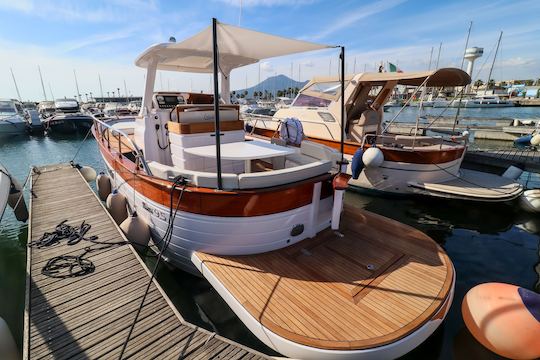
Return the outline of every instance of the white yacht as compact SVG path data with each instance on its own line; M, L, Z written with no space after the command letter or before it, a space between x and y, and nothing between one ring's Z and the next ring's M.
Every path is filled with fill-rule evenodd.
M0 99L0 137L12 136L15 135L24 134L27 129L27 123L25 117L26 115L21 102L17 100L9 99Z
M461 107L468 108L490 108L509 107L513 107L514 103L510 100L501 98L497 95L482 95L461 100ZM452 107L458 107L460 100L455 98L452 103Z

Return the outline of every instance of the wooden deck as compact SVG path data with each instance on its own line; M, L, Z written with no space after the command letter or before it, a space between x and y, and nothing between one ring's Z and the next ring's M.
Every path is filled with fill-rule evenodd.
M503 171L507 169L511 165L519 167L527 171L540 173L540 151L527 148L522 149L514 148L507 148L509 149L493 150L468 150L464 158L464 162L479 165L487 166L499 169Z
M362 210L347 208L343 214L341 230L344 236L340 237L330 230L325 230L315 238L306 240L287 248L265 254L245 256L218 256L202 253L195 253L202 264L206 277L213 276L225 287L250 315L271 331L294 342L318 348L338 350L366 349L394 342L410 334L428 321L443 316L446 310L454 279L453 267L446 253L428 236L408 226Z
M27 278L23 359L67 359L118 358L150 278L150 273L131 245L120 245L91 253L85 256L95 264L94 273L78 277L59 279L43 275L41 269L51 257L63 254L79 255L88 246L97 246L85 241L69 246L64 243L43 249L29 247L27 258ZM213 359L261 359L265 356L229 340L185 322L155 280L151 287L123 357L146 359L154 358ZM32 176L32 189L35 196L31 199L31 216L29 222L29 241L38 240L45 231L51 232L57 224L66 219L70 225L79 225L84 220L93 226L86 236L99 235L99 242L117 242L125 239L116 225L78 171L70 166L58 165L38 169Z

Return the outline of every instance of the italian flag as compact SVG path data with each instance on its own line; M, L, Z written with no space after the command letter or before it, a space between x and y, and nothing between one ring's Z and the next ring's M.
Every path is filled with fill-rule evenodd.
M404 72L400 69L394 64L389 62L388 64L389 68L389 72L394 72L400 73Z

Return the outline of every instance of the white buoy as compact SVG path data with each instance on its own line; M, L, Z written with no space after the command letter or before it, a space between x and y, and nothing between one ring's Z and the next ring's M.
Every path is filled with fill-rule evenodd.
M466 130L462 132L462 137L467 138L469 138L470 132L467 130Z
M28 220L29 215L28 211L23 194L21 185L15 178L11 177L11 184L10 193L8 197L8 202L9 206L13 209L16 219L20 221L24 221Z
M84 178L87 182L90 182L96 179L97 174L95 170L91 167L87 166L82 166L79 170Z
M521 195L520 199L520 203L522 207L525 211L532 212L540 212L540 189L535 189L531 190L527 190Z
M138 216L136 212L135 212L123 221L120 225L120 227L128 239L131 243L145 247L148 245L150 238L150 230L148 226L145 221Z
M97 190L99 197L102 201L106 201L106 200L108 196L111 192L112 187L111 186L111 182L109 176L104 174L104 172L100 172L96 179L96 184Z
M10 360L16 360L20 359L19 352L13 337L8 327L6 322L0 317L0 353L1 359Z
M536 146L540 145L540 134L535 134L531 139L530 141L531 145Z
M121 224L128 216L127 209L127 202L125 196L121 194L115 188L108 196L106 200L106 206L110 213L113 218L117 224Z
M363 154L362 156L362 160L365 166L369 168L371 167L372 168L381 166L384 161L384 156L381 150L375 147L371 147L367 149L366 149Z
M519 178L523 172L523 170L519 168L512 165L502 174L502 177L515 180Z

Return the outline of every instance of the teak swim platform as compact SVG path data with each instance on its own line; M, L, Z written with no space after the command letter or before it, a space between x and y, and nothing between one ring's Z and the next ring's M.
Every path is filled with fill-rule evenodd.
M90 253L86 257L96 265L94 272L80 277L56 278L45 276L41 270L48 260L58 255L78 255L92 243L82 241L75 245L68 246L64 244L43 248L29 247L27 257L27 276L24 335L23 344L23 359L71 359L118 358L149 281L149 271L131 245L121 245ZM158 359L262 359L267 357L255 351L184 321L155 279L151 286L125 351L122 358ZM70 225L78 225L84 220L93 226L85 236L99 235L99 242L118 242L126 239L79 172L69 165L52 165L34 170L32 181L31 215L29 222L29 242L39 239L43 233L52 231L58 223L66 219Z
M302 345L330 350L362 350L389 345L409 336L430 322L442 320L449 308L453 292L454 272L452 263L441 247L425 234L408 226L359 209L347 208L342 216L341 235L327 229L315 238L306 240L287 248L259 255L241 256L217 256L199 252L195 253L193 261L211 283L235 310L235 304L268 332Z

